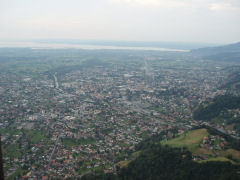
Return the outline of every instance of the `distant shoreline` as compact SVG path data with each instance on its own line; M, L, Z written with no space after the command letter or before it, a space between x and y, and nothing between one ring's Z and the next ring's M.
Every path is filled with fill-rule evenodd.
M166 48L154 47L144 47L137 46L139 47L131 46L124 46L104 45L98 45L84 44L80 44L60 43L48 43L30 42L0 42L0 48L23 48L42 49L58 49L73 48L77 49L96 50L136 50L155 51L159 51L178 52L189 52L189 50L183 49Z

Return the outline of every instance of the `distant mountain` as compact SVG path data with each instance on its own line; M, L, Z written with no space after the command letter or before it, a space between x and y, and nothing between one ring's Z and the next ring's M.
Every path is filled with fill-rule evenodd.
M189 52L193 55L194 55L202 57L205 59L220 61L240 61L240 42L237 43L228 45L227 45L215 47L202 48L198 49L194 49Z
M186 50L200 48L208 46L214 46L214 44L206 43L201 43L181 42L170 42L144 41L117 41L111 40L113 41L107 40L88 40L68 39L38 39L40 40L38 40L36 39L31 41L36 43L59 44L66 44L85 45L102 46L106 46L125 47L145 47L160 48L179 49Z

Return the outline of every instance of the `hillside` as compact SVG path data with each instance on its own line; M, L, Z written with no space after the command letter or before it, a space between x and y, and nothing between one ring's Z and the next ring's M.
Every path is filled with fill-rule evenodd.
M240 61L240 42L237 43L223 46L215 47L213 47L203 48L191 50L191 52L189 52L193 55L199 56L205 59L220 61Z
M205 128L201 128L201 129L192 130L185 133L177 136L177 137L167 141L162 141L163 146L164 145L168 145L172 147L176 147L181 148L185 147L186 148L192 153L195 160L199 162L216 161L226 161L230 162L234 164L239 164L240 162L240 151L237 150L233 148L231 140L229 142L229 139L225 138L219 134L212 133L211 130Z
M240 108L240 97L236 96L228 95L222 95L214 98L208 102L202 103L194 112L194 119L199 120L211 120L211 119L216 117L219 116L222 111L227 110L235 109Z
M127 168L121 169L119 176L123 179L163 179L167 180L178 179L214 179L240 179L236 172L239 167L228 162L220 162L214 161L203 163L199 163L192 160L191 152L178 148L171 148L171 147L152 144L149 148L143 151L138 158L130 163Z
M240 118L239 114L240 102L240 98L239 96L225 95L221 95L209 100L209 101L201 103L195 111L194 110L193 116L195 120L202 120L221 125L223 123L225 123L230 129L235 131L240 134Z
M180 148L185 147L192 152L195 152L198 148L200 143L203 139L204 137L209 135L209 134L206 129L197 129L199 130L195 130L187 132L178 136L177 137L170 140L166 140L162 141L163 146L164 145L168 145L172 147L176 147Z
M121 161L122 168L118 162L116 165L118 171L117 175L111 174L105 174L102 172L97 172L83 176L82 179L149 179L161 179L165 180L182 179L223 179L240 179L238 172L240 169L238 162L240 157L240 152L234 149L232 149L230 144L220 150L215 148L208 150L207 147L218 147L224 139L218 135L213 135L212 132L205 128L198 129L192 130L182 134L176 135L176 137L170 140L166 141L163 134L156 135L142 142L136 146L136 150L129 157L136 157L131 160L125 161ZM211 141L214 136L215 139L211 145ZM205 140L205 146L200 146L203 144L203 140ZM209 140L209 146L207 144L207 137Z

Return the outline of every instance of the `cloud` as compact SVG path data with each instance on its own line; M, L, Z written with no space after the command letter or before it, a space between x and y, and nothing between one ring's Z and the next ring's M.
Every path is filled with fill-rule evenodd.
M195 41L218 42L233 42L240 39L240 25L239 21L240 17L240 0L87 0L43 0L35 2L28 0L0 0L4 6L0 4L0 38L65 38L88 39L124 40L143 41Z
M213 11L218 11L235 10L240 9L240 1L236 0L107 0L110 1L112 3L122 4L134 6L148 7L165 8L194 8L192 9L199 8L204 8Z
M234 4L228 3L220 2L222 3L216 3L210 4L210 5L209 9L213 11L221 11L236 10L240 10L240 7L236 6L232 5Z
M109 0L110 2L115 3L124 4L128 4L134 6L142 6L159 7L168 8L183 7L187 5L184 1L174 0L166 0L168 1L164 0Z

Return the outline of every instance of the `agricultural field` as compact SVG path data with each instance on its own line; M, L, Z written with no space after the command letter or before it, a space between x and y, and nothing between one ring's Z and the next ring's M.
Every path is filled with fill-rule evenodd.
M193 155L198 162L219 161L225 161L230 162L234 164L239 164L240 158L240 151L230 148L226 147L218 148L221 143L219 139L221 138L218 138L214 139L215 137L210 134L205 128L201 128L203 129L192 130L185 133L183 133L178 136L177 137L170 140L165 140L161 141L162 145L168 145L172 147L177 147L181 148L185 147L190 151L191 151ZM203 145L204 140L207 141L207 136L210 140L210 136L215 141L211 141L208 145Z
M188 148L191 152L195 152L199 147L199 144L205 136L209 136L208 135L207 129L196 129L198 130L193 130L186 133L183 133L177 137L168 141L162 141L162 144L165 145L167 144L173 147L184 147Z

